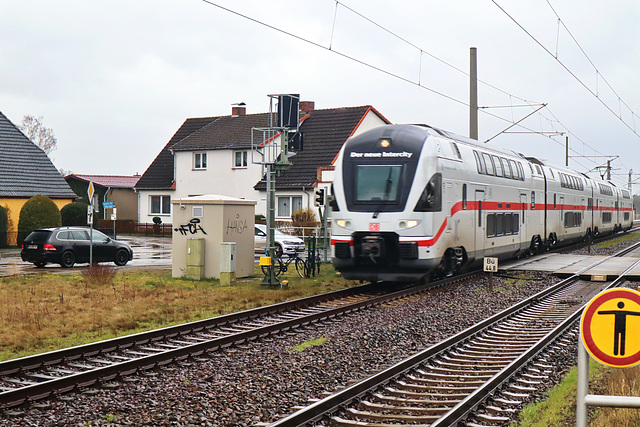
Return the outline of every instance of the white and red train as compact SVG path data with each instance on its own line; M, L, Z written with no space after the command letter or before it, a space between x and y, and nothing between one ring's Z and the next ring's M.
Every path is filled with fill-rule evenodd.
M451 275L482 261L483 257L511 258L540 251L602 233L612 233L629 229L633 222L631 194L609 182L594 180L568 168L551 166L530 157L484 144L425 125L386 125L369 130L349 139L342 148L337 159L332 192L332 262L345 278L372 281L421 281L433 274Z

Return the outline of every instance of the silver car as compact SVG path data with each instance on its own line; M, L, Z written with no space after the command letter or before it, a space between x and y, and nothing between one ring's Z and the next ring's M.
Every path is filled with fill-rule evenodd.
M292 255L299 253L304 252L305 248L304 240L300 237L288 235L277 230L274 231L276 254L279 258L283 254ZM256 224L255 227L254 248L256 253L265 254L267 233L266 225L260 224Z

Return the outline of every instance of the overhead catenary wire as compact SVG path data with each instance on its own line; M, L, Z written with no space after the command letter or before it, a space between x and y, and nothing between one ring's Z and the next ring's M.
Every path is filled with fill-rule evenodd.
M585 83L562 61L541 42L532 34L519 22L501 6L500 6L496 0L491 0L497 7L537 44L547 53L551 56L581 85L590 93L608 110L616 117L632 132L640 138L640 134L636 130L636 129L627 123L622 116L621 111L619 115L595 92ZM601 76L617 97L621 106L623 102L621 98L604 78L595 65L582 49L559 16L552 7L551 7L557 17L570 34L572 38L597 72L597 76ZM624 105L632 112L632 117L636 115L628 106L625 102ZM548 0L547 3L551 6Z
M203 2L237 16L286 35L316 47L333 53L364 66L392 77L419 87L465 107L470 107L468 103L422 84L419 77L416 81L368 63L353 56L336 50L333 46L333 40L338 6L342 6L358 16L416 49L419 50L420 56L424 54L469 77L469 73L449 63L422 49L395 33L391 31L337 0L333 0L337 4L334 14L330 41L328 47L322 44L303 37L218 4L211 0L203 0ZM512 108L525 106L534 107L542 105L541 103L533 103L525 99L509 93L495 86L481 80L477 81L508 96L519 100L527 104L509 106ZM515 120L505 118L487 111L490 108L503 108L502 106L494 107L487 107L478 108L482 113L507 123L514 124ZM562 144L551 135L547 135L529 128L519 123L515 123L521 128L536 134L545 136L557 143ZM574 138L591 149L596 151L578 138ZM587 170L588 168L573 160ZM581 154L576 151L571 149L575 154Z

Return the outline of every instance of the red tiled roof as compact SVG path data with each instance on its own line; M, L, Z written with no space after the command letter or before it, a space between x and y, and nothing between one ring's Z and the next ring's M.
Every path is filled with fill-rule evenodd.
M99 185L104 187L133 188L141 177L140 175L128 176L104 175L94 175L72 174L65 177L65 179L74 178L88 182L93 181L94 185Z

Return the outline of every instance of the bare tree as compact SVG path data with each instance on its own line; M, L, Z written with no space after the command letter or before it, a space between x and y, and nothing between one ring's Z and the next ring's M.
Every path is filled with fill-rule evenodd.
M43 121L43 116L36 117L31 115L25 115L19 128L30 140L41 148L47 155L57 147L57 140L52 129L44 126Z

